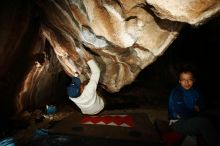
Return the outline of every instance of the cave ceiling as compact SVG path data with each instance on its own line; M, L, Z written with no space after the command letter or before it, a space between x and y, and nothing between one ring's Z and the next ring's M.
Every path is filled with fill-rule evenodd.
M129 84L135 79L139 72L154 61L162 54L178 35L184 24L183 22L195 25L200 25L213 15L217 14L220 9L220 2L216 0L195 0L177 1L171 0L167 1L145 0L89 0L49 1L51 0L43 1L38 0L37 2L42 9L44 17L44 20L41 27L43 36L49 41L65 71L71 76L76 71L82 73L82 76L85 76L88 68L83 59L81 59L80 50L86 49L91 53L102 68L102 74L100 82L109 92L117 92L125 85Z
M178 36L182 28L187 24L198 27L219 14L220 8L220 0L185 0L183 1L169 0L160 1L156 0L34 0L25 5L18 4L17 11L11 11L11 15L14 16L14 22L20 22L18 26L11 22L10 32L12 31L14 37L7 40L3 45L8 47L1 47L1 54L8 54L1 58L1 65L6 62L10 63L15 53L20 51L15 49L23 47L19 46L26 33L33 33L30 38L34 38L26 51L29 55L28 59L33 58L33 64L29 64L28 70L22 79L16 99L17 108L23 109L23 102L27 99L37 98L41 96L50 96L45 94L46 87L56 84L54 80L55 74L63 70L70 78L76 71L79 72L82 80L89 79L89 69L81 53L86 50L94 58L101 68L100 86L112 93L117 92L124 86L132 83L141 71L160 57ZM37 19L38 25L33 27L38 29L34 31L29 30L31 22ZM30 8L34 8L37 12L33 12ZM14 44L10 43L16 39ZM11 48L10 52L7 48Z

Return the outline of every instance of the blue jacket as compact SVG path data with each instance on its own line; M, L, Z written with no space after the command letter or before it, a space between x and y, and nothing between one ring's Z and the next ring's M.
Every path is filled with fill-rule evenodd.
M182 87L179 84L177 87L172 90L169 99L169 104L168 108L169 118L172 119L185 119L191 117L196 114L194 107L196 105L200 107L200 110L204 109L204 100L203 98L197 89L193 88L186 90Z

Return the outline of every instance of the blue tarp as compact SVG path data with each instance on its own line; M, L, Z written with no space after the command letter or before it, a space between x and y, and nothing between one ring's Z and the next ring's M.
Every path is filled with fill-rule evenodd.
M16 140L15 142L14 138L10 137L6 138L5 138L1 140L0 141L0 146L16 146Z

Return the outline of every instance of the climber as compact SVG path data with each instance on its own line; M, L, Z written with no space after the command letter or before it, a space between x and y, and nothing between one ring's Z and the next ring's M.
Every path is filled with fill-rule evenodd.
M79 77L79 73L77 71L72 78L72 81L67 88L67 93L69 97L69 99L75 103L81 110L82 113L85 114L92 115L97 114L101 111L102 111L104 107L104 103L103 98L102 98L98 95L96 91L100 76L100 70L94 59L85 51L83 51L83 57L86 61L90 68L91 72L90 80L89 80L87 84L87 81L85 81L81 83L81 81Z

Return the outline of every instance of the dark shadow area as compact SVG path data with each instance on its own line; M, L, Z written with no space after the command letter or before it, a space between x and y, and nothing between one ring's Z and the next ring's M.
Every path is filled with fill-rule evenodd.
M220 105L219 88L218 84L220 83L220 59L219 55L220 41L220 17L216 17L205 24L196 28L189 25L186 25L181 31L178 37L170 46L163 55L159 57L156 61L142 70L136 79L133 83L122 88L120 92L116 93L109 93L105 91L99 86L98 92L105 98L106 105L105 110L130 109L135 109L145 107L166 107L171 89L178 83L177 80L176 73L182 65L189 64L194 68L196 75L196 84L201 90L205 97L208 108L213 109L219 109ZM15 105L13 98L17 93L18 87L16 86L23 81L25 75L28 71L33 63L31 58L31 50L29 50L35 42L40 24L38 18L35 13L36 8L28 4L24 5L27 1L20 0L21 4L10 2L9 6L3 4L4 9L3 20L11 23L16 24L14 28L10 29L9 24L5 23L0 24L1 28L12 31L5 43L8 49L15 48L11 42L15 42L16 38L20 38L17 33L27 21L28 23L27 30L18 44L17 49L13 52L8 51L6 55L17 54L13 57L9 56L0 66L1 71L0 74L0 88L1 92L0 103L1 108L0 112L1 116L0 125L0 138L3 137L11 136L20 130L27 129L30 124L29 121L21 119L10 119L8 115L14 115ZM97 143L102 143L108 145L134 145L139 145L134 142L102 139L87 137L69 137L65 135L52 135L48 137L42 137L32 141L31 145L43 145L46 143L49 145L77 145L78 143L81 145L97 145ZM56 77L56 82L51 90L44 90L52 96L43 102L54 105L59 109L63 108L66 105L71 105L73 110L81 111L79 109L67 96L66 91L66 87L71 80L63 70ZM9 21L11 14L7 14L9 7L16 5L19 4L18 15L19 16ZM44 63L44 56L41 54L37 54L34 59L38 60L40 64ZM140 133L133 131L129 135L136 137L140 136ZM0 34L0 40L4 40L3 38L8 35L6 31L2 31L4 35ZM43 103L39 108L40 110L45 111L45 106ZM169 29L169 20L163 27ZM71 129L77 131L83 130L78 127ZM40 123L43 119L40 118L35 121ZM141 143L140 145L146 145L145 143ZM12 11L14 15L17 12ZM27 60L31 60L32 62L27 62ZM21 22L17 26L17 22ZM28 11L23 11L28 8Z
M154 146L163 146L160 144L152 144L144 142L136 141L122 140L103 138L92 137L82 136L78 136L58 135L52 135L48 136L37 138L30 142L31 143L27 145L30 146L37 146L41 145L54 146L61 146L65 145L74 146L89 146L100 145L111 146L115 145L119 146L147 146L145 145Z

